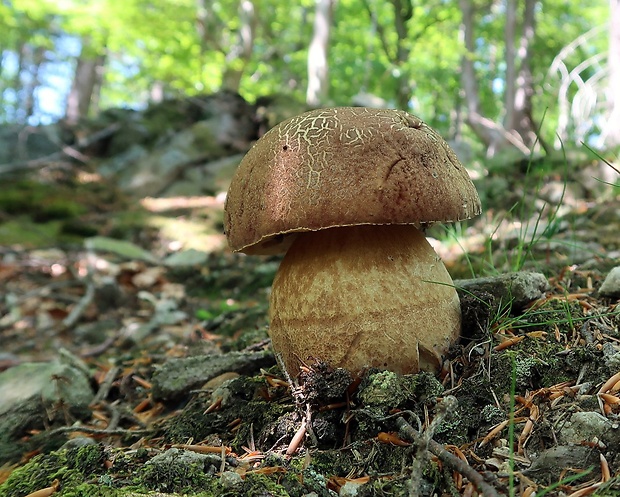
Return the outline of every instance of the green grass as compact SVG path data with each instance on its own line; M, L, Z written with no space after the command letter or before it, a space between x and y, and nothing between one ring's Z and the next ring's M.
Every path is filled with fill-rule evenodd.
M561 211L565 203L568 182L573 168L578 166L570 161L566 150L562 144L561 159L528 157L523 179L518 184L521 190L520 197L506 210L498 209L491 220L487 223L488 229L481 253L470 253L461 242L466 236L464 223L456 223L442 227L443 231L434 232L447 245L458 245L463 253L462 264L466 267L460 270L468 274L458 274L457 277L477 277L500 274L509 271L520 271L527 267L547 273L552 270L534 249L539 248L544 245L565 248L568 257L574 256L579 251L592 251L592 257L605 257L605 253L598 253L587 246L585 242L577 241L575 221L579 216L564 216ZM541 200L540 194L550 174L562 177L562 189L559 193L559 200L552 202L532 202L533 198ZM516 240L513 246L508 246L505 235L500 231L512 223L517 231ZM620 175L620 170L613 165L603 156L584 144L585 148L597 159L604 163ZM620 180L614 183L597 180L611 188L613 196L620 193ZM562 223L567 224L567 236L557 239L562 228ZM481 220L475 221L476 225L481 226ZM511 174L509 170L502 174ZM517 168L516 162L511 167ZM492 209L491 205L484 208Z

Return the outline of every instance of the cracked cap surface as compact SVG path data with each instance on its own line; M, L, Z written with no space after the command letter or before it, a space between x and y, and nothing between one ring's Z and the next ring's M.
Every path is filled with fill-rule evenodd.
M286 252L297 233L334 227L367 224L412 224L417 226L468 219L479 214L481 210L478 194L466 170L454 152L440 135L418 118L403 111L354 107L341 107L314 110L284 121L266 133L243 158L231 182L225 205L224 225L230 247L234 250L252 254L273 254Z

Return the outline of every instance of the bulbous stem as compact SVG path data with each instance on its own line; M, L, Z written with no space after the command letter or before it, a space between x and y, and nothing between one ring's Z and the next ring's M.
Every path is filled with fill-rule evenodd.
M370 366L401 373L413 373L420 370L437 371L449 346L456 342L460 332L461 318L460 303L451 278L442 262L420 231L410 225L363 225L334 228L300 234L284 257L273 283L270 308L271 318L270 333L274 348L291 376L297 376L300 365L322 360L334 367L343 367L357 375Z

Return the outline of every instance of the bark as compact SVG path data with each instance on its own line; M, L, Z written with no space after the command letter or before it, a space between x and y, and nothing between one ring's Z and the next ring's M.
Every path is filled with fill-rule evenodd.
M611 101L610 113L604 131L603 129L605 146L610 147L620 146L620 44L620 0L610 0L610 28L608 64L609 66L609 93Z
M328 53L329 41L333 15L334 0L316 0L312 40L309 47L308 54L307 68L308 72L308 84L306 96L306 103L312 107L317 107L326 101L329 91L329 78Z
M22 102L23 102L22 98L25 88L22 82L22 77L28 65L29 53L29 45L25 42L20 42L16 51L17 53L17 66L11 86L14 90L17 97L15 102L13 105L13 118L16 122L21 123L25 122L27 116L24 115Z
M101 88L105 56L103 55L89 55L86 50L82 50L82 54L78 57L72 85L67 99L65 116L68 123L76 123L81 119L86 118L91 110L95 110L98 106L99 94Z

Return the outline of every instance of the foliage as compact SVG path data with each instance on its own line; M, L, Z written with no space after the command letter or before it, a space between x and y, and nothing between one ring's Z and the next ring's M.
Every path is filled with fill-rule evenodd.
M284 3L277 0L213 0L197 3L191 0L149 2L145 0L65 0L61 2L28 0L0 4L0 45L3 55L0 67L0 99L4 109L0 121L18 121L48 112L60 117L64 109L28 109L29 95L38 84L38 100L55 92L58 102L67 95L76 59L105 56L105 76L98 107L146 105L157 87L167 96L213 92L221 87L226 70L240 71L239 92L250 101L268 94L288 93L302 101L305 92L308 43L312 36L313 0ZM445 134L459 134L457 114L461 106L461 57L473 57L480 86L481 108L485 116L498 122L504 113L505 41L506 1L485 2L473 1L477 52L466 54L461 41L461 13L457 0L438 0L426 3L411 1L411 14L406 21L407 39L400 39L395 27L396 6L402 3L371 0L341 0L335 3L329 52L330 82L329 104L350 105L355 94L372 93L393 106L398 106L399 84L411 89L409 107ZM558 121L558 75L548 71L559 52L576 38L595 27L607 16L608 3L600 0L587 4L549 0L537 3L536 35L533 41L534 121L546 118L541 133L546 141L553 142ZM244 26L240 9L248 4L253 7L251 55L245 60L236 46ZM605 50L607 40L600 37L565 61L571 68L585 58ZM400 48L408 55L404 61L398 58ZM594 66L582 77L593 77ZM33 55L42 52L42 62Z

